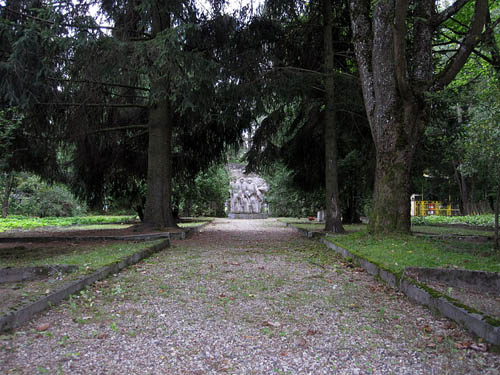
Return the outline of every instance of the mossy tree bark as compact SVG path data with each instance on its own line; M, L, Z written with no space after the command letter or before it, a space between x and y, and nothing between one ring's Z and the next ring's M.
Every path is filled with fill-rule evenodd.
M337 233L344 233L345 231L341 222L341 211L339 206L339 202L337 150L337 126L335 112L335 93L334 70L334 58L332 34L332 11L331 0L323 0L324 33L325 77L325 92L326 102L324 126L325 148L325 231Z
M497 193L496 197L495 212L495 249L497 252L500 250L499 239L499 224L500 204L500 169L498 169Z
M458 1L438 14L435 0L421 0L417 2L406 0L385 1L349 0L355 52L359 69L366 111L376 149L377 166L372 211L370 217L371 231L376 232L410 232L410 184L412 160L426 121L427 104L425 97L428 92L437 92L451 82L463 66L477 44L486 20L488 5L488 0L475 0L474 16L466 33L456 37L462 39L459 50L446 62L444 69L436 75L434 70L432 44L435 34L439 31L440 25L460 11L467 1Z

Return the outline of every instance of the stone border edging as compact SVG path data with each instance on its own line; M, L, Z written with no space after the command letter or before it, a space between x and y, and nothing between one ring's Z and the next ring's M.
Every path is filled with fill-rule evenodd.
M403 292L412 300L427 307L433 311L441 313L444 316L460 324L476 335L484 339L491 344L500 346L500 326L489 324L493 319L485 314L459 303L450 297L446 298L443 294L408 277L403 273L401 277L394 272L383 268L331 242L322 237L321 242L345 258L350 258L361 266L368 273L373 276L378 277L394 288Z
M143 234L120 236L86 236L72 237L68 236L64 237L52 237L48 236L34 237L0 237L0 243L10 243L29 242L42 243L62 241L84 242L101 241L148 241L160 239L184 239L193 233L198 231L205 226L213 222L209 221L195 227L181 228L183 231L175 232L167 232L159 233Z
M34 237L0 237L0 243L32 242L39 243L56 242L60 241L64 242L68 241L79 242L104 241L140 241L142 240L147 241L165 238L165 239L172 238L172 234L166 232L164 233L143 234L120 236L79 236L73 237L69 236L61 237L52 237L48 236Z
M291 223L287 223L279 222L281 223L288 227L292 228L301 234L308 238L312 238L319 237L324 235L324 232L310 231L309 231L306 229L301 228L294 226L297 224Z
M151 255L170 246L170 240L167 239L159 244L158 244L135 253L108 266L105 266L93 273L84 277L80 280L74 281L42 298L35 302L25 306L20 309L6 315L0 317L0 332L16 328L30 320L35 314L44 310L51 305L59 302L73 294L81 290L86 286L103 279L112 274L118 273L123 269L138 262Z

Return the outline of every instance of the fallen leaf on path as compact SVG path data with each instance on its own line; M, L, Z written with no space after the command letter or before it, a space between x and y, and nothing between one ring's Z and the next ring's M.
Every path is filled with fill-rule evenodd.
M36 329L40 332L45 331L50 327L50 324L49 323L46 323L38 325Z
M465 341L461 342L457 342L455 345L456 348L459 349L467 349L471 348L471 347L473 343L469 341Z
M264 326L274 327L272 328L277 328L281 326L281 324L279 322L265 321L263 323Z
M454 329L456 328L456 324L452 322L447 322L444 324L444 328L447 329Z
M108 337L108 334L106 333L102 333L98 335L97 338L100 339L104 339Z
M307 336L311 336L321 333L318 331L313 329L309 329L306 333Z
M471 349L478 351L485 352L489 351L488 350L488 345L485 343L474 343L471 345Z

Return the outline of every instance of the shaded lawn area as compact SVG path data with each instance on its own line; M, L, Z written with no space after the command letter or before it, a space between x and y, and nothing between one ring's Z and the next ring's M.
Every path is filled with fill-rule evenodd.
M485 236L494 237L494 230L484 230L472 229L461 227L440 226L424 225L413 225L411 228L413 232L418 232L434 234L451 235L479 236Z
M113 263L125 257L143 249L154 246L162 240L153 241L109 243L105 242L89 244L59 243L58 245L41 244L36 247L13 246L5 248L0 248L0 268L7 267L19 267L63 264L80 266L80 273L86 273L94 271L102 267Z
M500 254L494 252L492 243L476 243L466 242L460 239L449 239L425 238L408 235L386 235L372 236L367 231L367 226L363 224L345 225L347 234L341 235L325 233L327 240L345 248L353 253L394 272L401 273L407 267L419 267L440 268L453 267L472 270L480 270L492 272L500 272ZM494 235L488 231L471 229L459 227L423 226L412 226L412 230L434 234L479 235L485 236ZM310 222L306 219L288 218L280 218L279 221L291 224L295 227L310 231L323 232L324 223Z
M344 235L327 235L326 239L366 259L387 269L400 273L404 271L405 267L419 267L440 268L453 267L471 270L480 270L492 272L500 272L500 255L493 250L492 244L484 243L473 243L449 239L445 240L439 239L417 237L409 235L385 235L371 236L365 229Z

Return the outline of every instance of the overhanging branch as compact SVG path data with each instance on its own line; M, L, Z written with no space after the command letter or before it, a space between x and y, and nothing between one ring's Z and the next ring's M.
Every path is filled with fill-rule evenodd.
M488 11L488 0L476 0L475 4L473 20L465 38L458 51L449 62L441 74L439 74L435 80L434 90L443 88L451 82L456 76L467 60L467 59L481 39L482 31L487 19Z
M458 12L464 5L470 1L471 0L457 0L457 1L447 8L433 17L432 18L430 22L435 28L450 18Z

